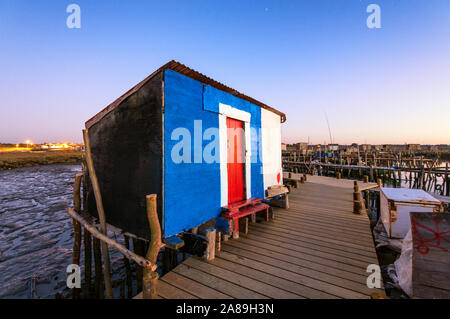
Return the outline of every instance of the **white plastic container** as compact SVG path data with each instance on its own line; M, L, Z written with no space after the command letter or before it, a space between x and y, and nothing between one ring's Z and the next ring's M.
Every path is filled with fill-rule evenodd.
M380 208L381 218L385 228L390 238L404 238L411 227L410 212L439 212L441 207L441 202L423 190L402 188L386 188L382 187L380 195Z

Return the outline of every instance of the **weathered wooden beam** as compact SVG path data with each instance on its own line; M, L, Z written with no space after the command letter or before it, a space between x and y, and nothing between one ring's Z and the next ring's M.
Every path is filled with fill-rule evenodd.
M87 221L80 215L75 212L71 207L66 210L71 217L75 219L88 231L96 238L110 246L116 249L125 256L133 260L141 266L147 269L156 270L157 265L149 261L142 257L137 255L120 244L114 240L104 235L94 226Z

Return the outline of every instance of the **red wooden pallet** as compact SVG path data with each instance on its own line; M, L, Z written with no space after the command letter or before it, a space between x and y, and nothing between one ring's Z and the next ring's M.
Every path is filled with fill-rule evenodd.
M257 213L262 211L266 211L266 221L268 218L268 210L270 206L262 202L262 198L252 198L250 199L230 204L222 208L223 211L222 216L224 219L233 220L233 232L239 232L239 224L238 220L243 217Z
M249 199L233 203L226 206L222 207L222 210L226 213L228 212L232 212L238 210L243 207L260 203L262 202L262 199L260 198L251 198Z

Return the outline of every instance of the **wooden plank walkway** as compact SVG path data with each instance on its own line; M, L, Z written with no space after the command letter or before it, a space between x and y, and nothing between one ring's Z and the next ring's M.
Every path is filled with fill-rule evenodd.
M368 264L378 264L367 215L356 215L352 213L352 181L334 179L326 177L308 176L308 182L302 184L289 195L290 209L275 209L276 218L272 221L250 224L248 236L241 234L240 238L223 242L221 251L216 253L215 261L208 262L196 257L190 257L159 280L159 294L161 298L212 298L216 299L235 298L367 298L374 292L385 292L381 289L369 289L365 283L369 275L366 271Z

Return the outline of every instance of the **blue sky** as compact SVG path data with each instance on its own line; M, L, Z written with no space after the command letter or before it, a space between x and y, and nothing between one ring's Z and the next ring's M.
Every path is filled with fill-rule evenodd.
M309 140L313 143L329 142L325 113L329 117L334 143L450 143L450 2L446 0L380 0L226 1L222 0L188 1L72 1L50 1L0 0L0 142L20 142L29 139L37 143L47 141L80 141L84 122L164 63L174 59L215 79L286 113L287 121L282 128L283 140L289 143ZM381 6L382 29L370 29L366 27L367 7L371 2ZM66 25L66 6L76 2L81 8L81 29L69 29Z

